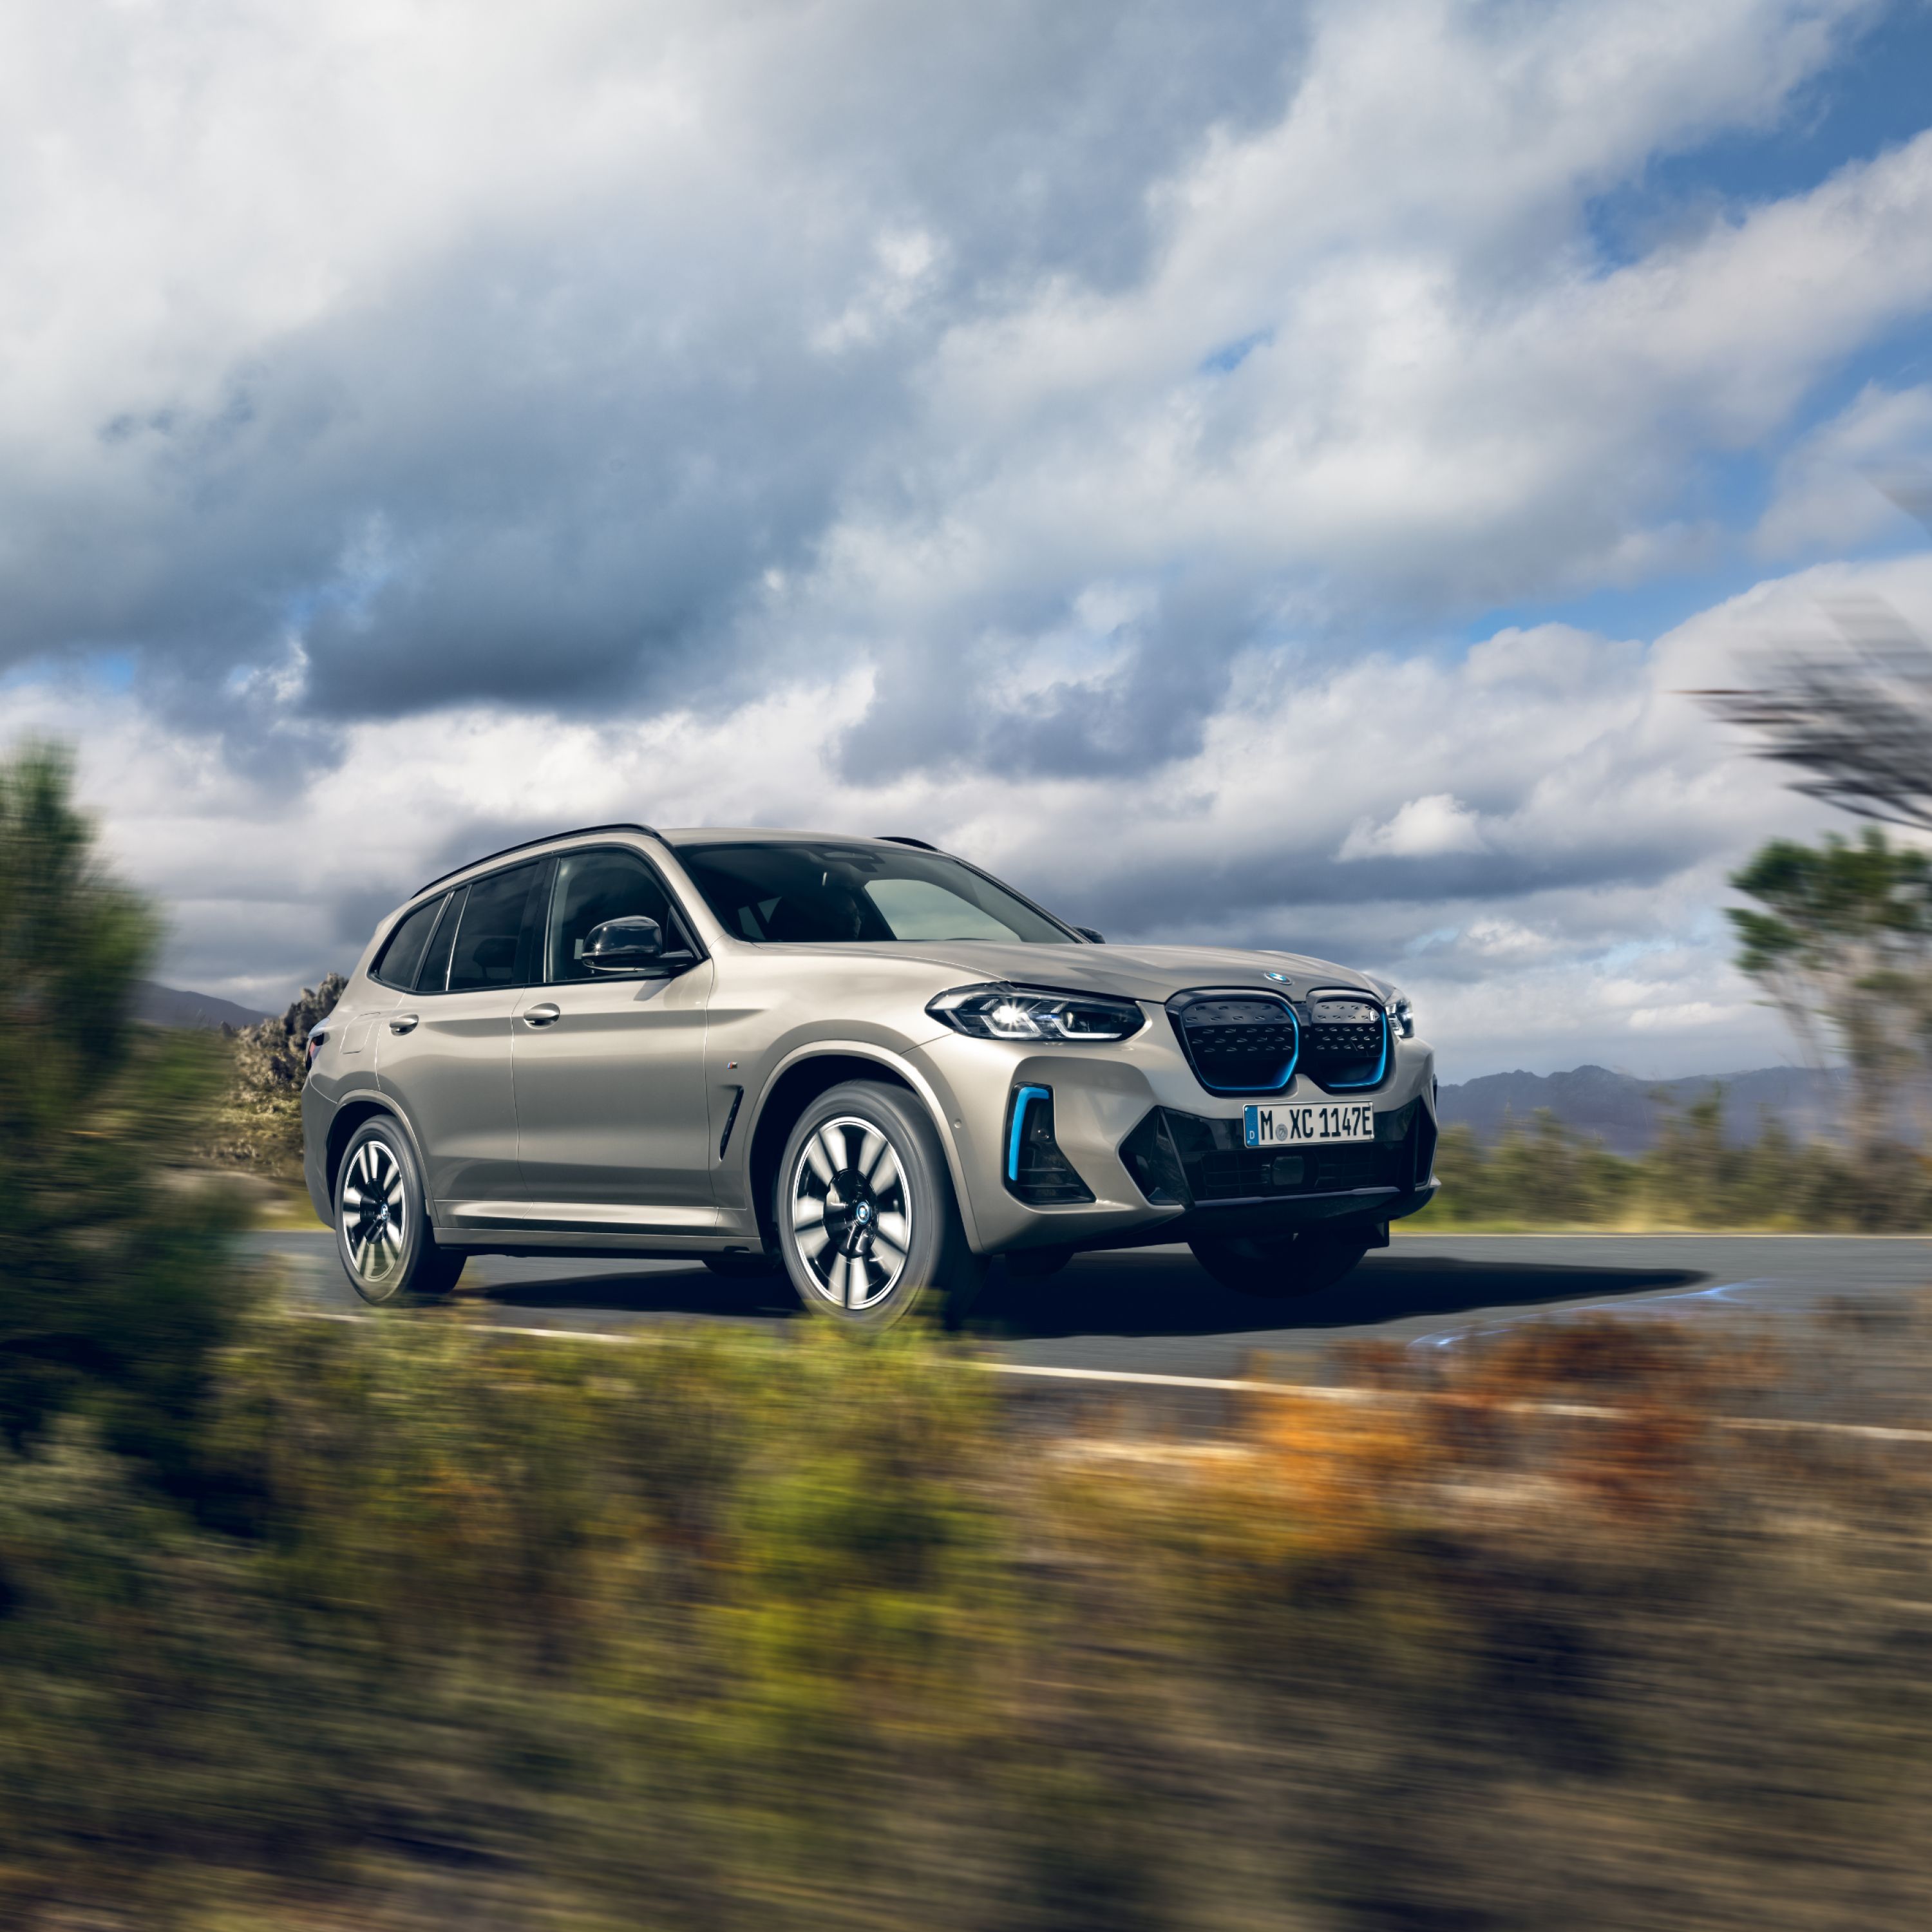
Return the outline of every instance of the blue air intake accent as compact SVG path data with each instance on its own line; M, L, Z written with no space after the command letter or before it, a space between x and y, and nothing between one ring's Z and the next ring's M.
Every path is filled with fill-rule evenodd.
M1051 1099L1051 1090L1040 1086L1026 1086L1018 1090L1015 1097L1010 1131L1006 1178L1010 1184L1018 1180L1021 1148L1027 1111L1033 1100Z

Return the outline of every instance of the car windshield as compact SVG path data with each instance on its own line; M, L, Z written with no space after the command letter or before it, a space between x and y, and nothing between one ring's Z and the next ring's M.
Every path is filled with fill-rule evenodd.
M1077 944L1072 932L988 878L957 860L917 849L788 841L783 843L710 843L680 847L678 856L712 912L728 932L752 941L798 944L982 940L1033 944Z

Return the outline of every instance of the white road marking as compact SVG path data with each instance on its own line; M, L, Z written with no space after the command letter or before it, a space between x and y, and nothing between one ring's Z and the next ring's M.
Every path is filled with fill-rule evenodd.
M1490 1405L1483 1398L1432 1391L1382 1390L1318 1384L1286 1384L1254 1378L1210 1378L1150 1372L1050 1366L968 1358L964 1366L994 1374L1102 1384L1157 1387L1203 1392L1247 1394L1359 1405L1420 1402L1498 1408L1505 1412L1577 1419L1613 1420L1632 1418L1636 1412L1610 1406L1524 1400ZM1932 1444L1932 1430L1798 1419L1719 1417L1708 1418L1718 1427L1744 1432L1819 1433L1870 1440ZM478 1323L471 1332L623 1346L666 1345L669 1337ZM314 1310L298 1311L303 1318L375 1326L385 1318L343 1311Z

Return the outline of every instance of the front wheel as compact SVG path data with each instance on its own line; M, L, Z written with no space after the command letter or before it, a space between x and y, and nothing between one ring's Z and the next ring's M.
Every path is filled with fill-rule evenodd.
M893 1324L920 1306L949 1300L956 1312L977 1286L983 1267L968 1248L938 1134L917 1102L902 1090L873 1082L851 1082L830 1089L806 1110L789 1136L778 1172L775 1208L780 1253L793 1285L808 1310L854 1328L882 1328Z
M334 1220L339 1257L356 1292L368 1303L382 1305L412 1294L442 1294L452 1288L464 1263L463 1254L437 1246L432 1237L412 1151L400 1127L386 1116L376 1116L362 1124L350 1141L336 1178Z
M1222 1285L1248 1294L1271 1299L1295 1298L1316 1294L1338 1282L1356 1266L1368 1249L1366 1235L1308 1228L1289 1235L1270 1238L1192 1238L1189 1244L1198 1262Z

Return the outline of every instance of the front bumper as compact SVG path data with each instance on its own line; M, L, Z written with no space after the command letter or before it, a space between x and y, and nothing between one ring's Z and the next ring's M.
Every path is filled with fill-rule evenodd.
M1198 1235L1265 1235L1315 1223L1348 1220L1383 1223L1414 1214L1429 1202L1438 1184L1432 1177L1438 1126L1426 1100L1420 1094L1399 1106L1376 1110L1375 1141L1319 1146L1293 1153L1246 1146L1242 1120L1198 1115L1161 1106L1153 1108L1122 1146L1124 1162L1149 1202L1175 1204L1184 1210L1168 1239Z
M974 1246L988 1253L1035 1247L1102 1248L1177 1241L1202 1234L1264 1234L1316 1222L1353 1220L1376 1226L1418 1211L1436 1190L1431 1173L1437 1133L1432 1052L1418 1041L1400 1042L1385 1078L1374 1091L1348 1096L1371 1102L1377 1115L1376 1141L1284 1154L1244 1146L1244 1099L1209 1094L1180 1052L1170 1027L1159 1024L1118 1046L1039 1050L955 1036L924 1044L916 1056L946 1113ZM1054 1140L1093 1199L1077 1203L1030 1203L1016 1197L1006 1174L1015 1096L1028 1086L1051 1091ZM1331 1097L1304 1076L1271 1099L1277 1104L1316 1103Z

